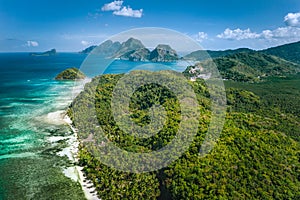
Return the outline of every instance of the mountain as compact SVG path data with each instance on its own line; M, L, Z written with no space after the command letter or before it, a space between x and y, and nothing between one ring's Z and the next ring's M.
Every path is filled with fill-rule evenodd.
M28 55L33 56L51 56L56 55L57 51L56 53L56 49L52 49L50 50L45 52L39 53L31 53Z
M222 57L238 53L247 52L253 52L255 51L247 48L238 48L240 49L230 50L219 51L205 50L201 50L195 51L185 56L184 55L184 59L189 60L195 60L200 61L205 60L211 58L215 58Z
M155 62L170 62L178 60L178 56L177 52L168 45L160 44L150 53L150 58L149 56L150 61Z
M121 46L120 42L114 42L110 40L108 40L97 46L91 46L84 50L79 53L83 53L87 54L91 53L99 55L106 57L111 57L119 50Z
M270 48L265 50L260 51L262 52L268 54L277 56L289 61L300 64L300 41L298 42L292 43L279 46Z
M135 39L133 38L129 38L128 40L122 43L119 49L115 52L114 57L116 58L120 57L125 54L129 52L130 52L140 49L144 49L145 47L140 40Z
M121 60L138 61L149 61L150 54L150 50L149 50L146 48L141 48L139 49L130 51L124 54L120 57Z
M79 52L79 53L84 54L88 54L92 52L97 46L98 45L94 45L90 46L87 48Z
M283 76L300 72L300 65L293 63L272 55L268 55L263 53L257 52L253 52L249 53L243 52L245 53L238 53L230 55L223 57L216 58L212 60L201 61L194 66L189 67L184 73L190 77L198 77L202 74L206 74L210 66L214 63L217 67L223 78L236 81L249 82L255 82L260 81L266 77L275 76Z
M79 53L90 53L104 55L102 56L113 58L118 58L122 60L137 61L141 61L164 62L170 62L178 60L178 56L175 50L170 47L169 45L159 44L152 52L143 45L141 41L133 38L129 38L129 39L121 44L120 42L113 42L110 40L105 41L105 42L98 46L91 46L84 50Z
M178 60L178 56L175 50L170 47L169 45L160 44L152 51L148 50L150 49L144 48L140 48L129 51L125 53L118 57L122 60L139 61L164 62L172 62Z
M55 80L75 80L84 79L86 76L78 69L74 67L73 68L69 68L65 70L58 74L55 78Z

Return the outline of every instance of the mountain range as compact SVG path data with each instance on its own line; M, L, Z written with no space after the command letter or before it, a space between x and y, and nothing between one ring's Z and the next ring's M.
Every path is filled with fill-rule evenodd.
M129 38L128 40L122 43L118 42L114 42L110 40L105 41L105 42L98 46L91 46L84 50L79 53L85 53L85 54L89 53L96 54L106 57L113 58L118 58L122 60L136 61L140 61L163 62L171 62L175 61L179 59L177 52L168 45L166 44L160 44L152 51L146 48L141 41L133 38Z

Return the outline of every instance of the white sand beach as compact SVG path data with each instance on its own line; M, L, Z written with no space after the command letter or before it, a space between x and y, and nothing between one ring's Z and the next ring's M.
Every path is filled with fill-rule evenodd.
M74 181L76 182L78 181L81 185L86 198L89 200L100 200L97 195L97 193L94 186L92 182L87 179L84 175L83 171L83 167L77 166L73 166L75 167L70 167L63 169L63 173L68 177ZM73 134L71 137L67 137L69 146L65 148L61 151L57 153L60 156L66 156L70 159L69 160L75 163L79 162L78 161L78 157L77 157L79 149L78 150L79 144L79 143L77 135L77 130L73 127L71 119L66 115L65 115L63 119L62 119L64 123L68 124L72 130Z

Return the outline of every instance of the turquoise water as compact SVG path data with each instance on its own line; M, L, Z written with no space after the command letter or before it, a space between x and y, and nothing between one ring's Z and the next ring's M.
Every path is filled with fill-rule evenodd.
M72 82L56 81L53 79L58 73L69 67L80 67L87 55L72 53L62 53L55 56L45 57L32 57L25 53L1 53L0 58L0 146L0 199L84 199L84 195L79 184L66 177L63 173L63 169L75 165L65 156L63 157L56 155L68 145L68 137L72 135L70 128L66 125L61 123L61 116L64 110L68 107L72 100L72 93L74 85ZM106 67L107 63L96 60L89 59L89 65L82 68L83 72L90 76L96 75L100 72L105 73L125 73L133 69L141 69L146 68L150 70L167 69L169 68L181 71L185 68L174 63L168 64L156 64L115 60L107 69Z
M72 66L79 67L85 56L77 54L62 54L52 57L31 57L24 53L18 53L16 54L0 54L0 68L1 72L0 76L1 80L0 85L0 192L0 199L84 199L83 193L79 184L66 177L62 172L65 167L73 165L67 158L58 156L57 153L67 146L67 140L62 140L56 141L53 139L61 137L63 138L72 134L68 126L60 123L60 114L69 104L72 100L70 94L73 84L70 82L59 82L54 80L55 75L66 68Z

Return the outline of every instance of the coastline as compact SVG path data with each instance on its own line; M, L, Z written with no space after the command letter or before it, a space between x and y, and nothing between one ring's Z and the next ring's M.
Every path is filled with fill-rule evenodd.
M79 157L78 159L79 148L80 142L78 136L78 130L75 128L71 119L67 114L66 109L63 110L59 110L51 113L48 113L45 119L47 121L51 121L51 123L68 125L71 131L71 135L59 137L55 136L51 138L52 142L59 140L66 139L67 146L57 153L58 156L62 157L66 156L71 163L73 163L73 166L67 167L62 168L62 171L65 176L80 184L85 196L86 200L101 200L98 198L96 190L92 182L86 178L83 171L83 167L78 165ZM85 84L92 80L88 78L83 79L85 80L80 81L80 84L73 86L73 90L71 95L73 100L84 88ZM66 104L71 105L72 100Z
M58 152L59 157L60 156L66 156L76 165L73 167L69 167L63 170L64 175L76 182L79 182L85 195L86 199L91 200L100 200L100 199L97 194L96 189L92 182L86 178L83 171L83 167L79 166L78 163L78 158L79 146L80 142L78 138L78 135L77 130L73 125L73 123L69 116L65 113L64 116L63 121L69 126L73 133L74 137L68 140L69 146L62 150L64 151Z

